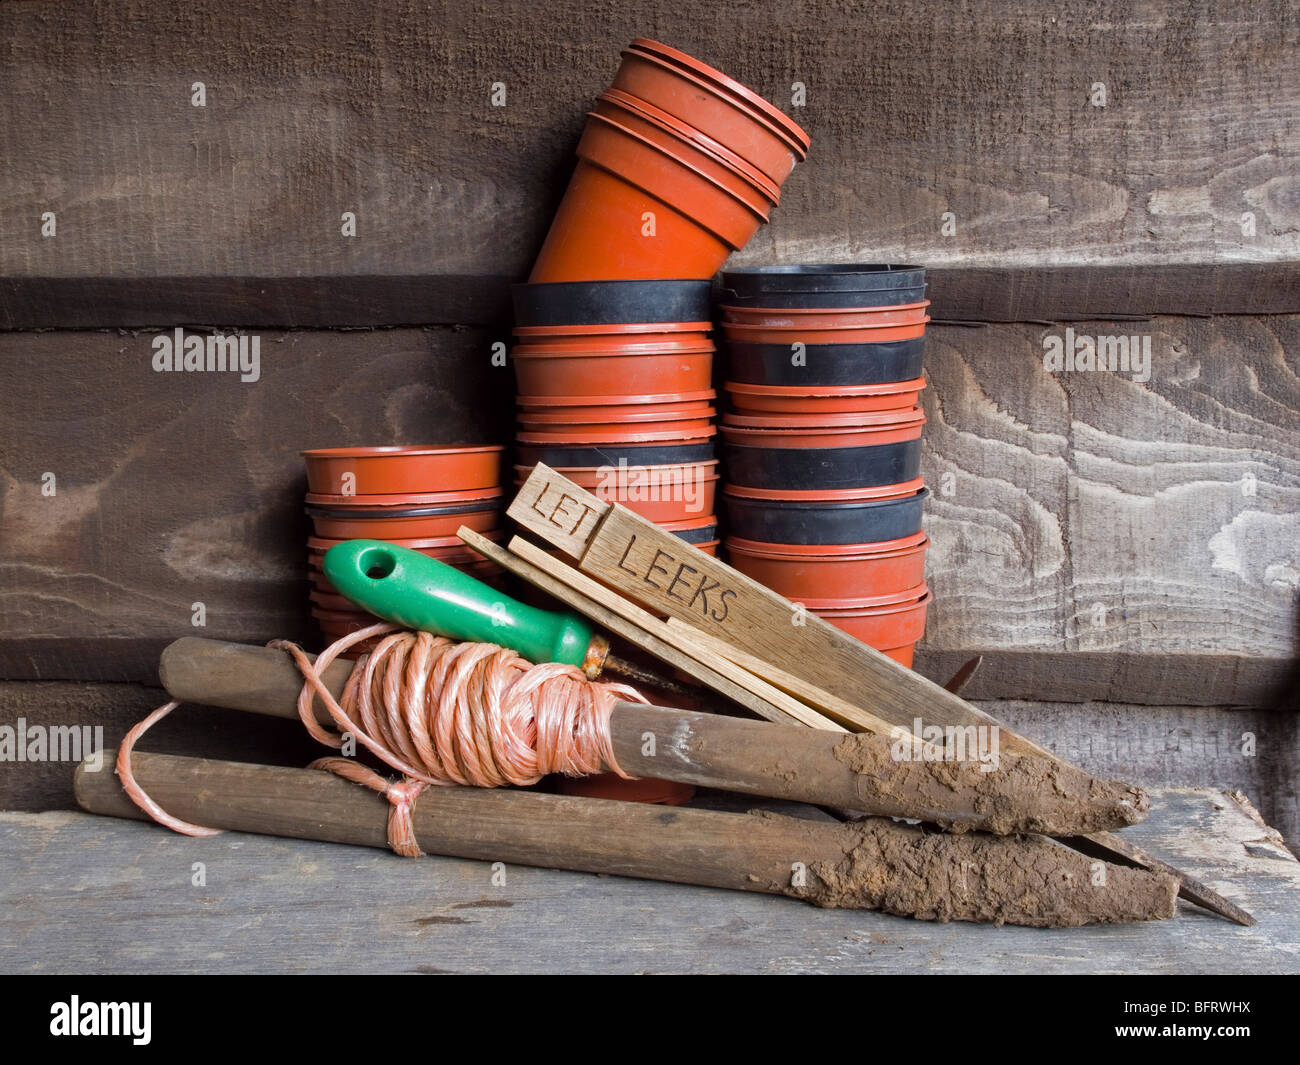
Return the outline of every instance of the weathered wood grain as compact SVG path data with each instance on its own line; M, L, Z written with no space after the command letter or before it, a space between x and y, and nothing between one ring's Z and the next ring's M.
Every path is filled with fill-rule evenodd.
M152 972L878 972L1297 972L1295 904L1300 869L1244 798L1206 789L1167 789L1153 794L1153 819L1126 831L1138 843L1212 881L1260 918L1255 929L1243 930L1187 907L1173 920L1134 926L1051 931L928 924L870 913L814 910L789 900L507 865L504 885L487 863L435 858L413 862L368 849L232 834L198 842L152 826L69 813L0 815L0 853L14 874L0 880L0 969L12 972ZM358 905L382 881L384 905ZM268 912L280 915L269 932L250 935ZM194 862L204 863L205 884L193 887ZM545 933L563 927L584 929L581 937Z
M924 473L933 493L925 518L932 545L926 575L935 596L927 624L926 646L932 650L998 648L1018 652L1110 652L1145 657L1158 673L1174 669L1168 658L1188 663L1196 682L1220 692L1236 686L1236 671L1224 670L1223 654L1276 660L1275 681L1289 677L1297 645L1300 529L1300 318L1156 319L1148 323L1086 323L1073 326L1079 335L1131 334L1152 339L1151 378L1143 385L1121 372L1049 372L1043 368L1044 338L1065 332L1061 324L974 329L936 328L928 340ZM1087 698L1125 696L1105 681ZM1206 654L1205 669L1189 664Z
M981 267L1286 262L1300 258L1296 163L1300 153L1300 88L1292 70L1300 23L1287 0L1233 6L1149 0L1119 7L1072 0L1048 8L1023 0L977 11L907 0L893 5L811 2L774 8L731 0L691 10L669 0L614 4L386 0L381 5L197 2L161 15L145 0L110 5L42 0L0 8L0 152L1 320L13 325L167 324L191 318L217 278L218 312L244 290L258 322L297 324L390 321L397 307L382 296L373 312L355 298L367 278L524 276L568 176L583 115L614 74L619 52L635 35L655 35L713 62L791 112L812 134L812 155L786 185L780 210L737 261L867 259ZM1251 310L1251 285L1223 286L1215 272L1199 269L1192 299L1206 309ZM1120 313L1118 279L1098 295L1067 286L1055 314ZM110 306L92 279L144 281L127 292L146 317L101 321ZM455 320L453 289L417 301L421 320ZM357 236L341 236L342 212L356 212ZM56 236L40 235L44 212L55 212ZM194 83L204 82L207 106L191 105ZM494 83L506 85L505 107L490 104ZM806 87L806 105L791 107L795 82ZM268 279L265 294L236 279ZM87 279L86 291L60 286L69 279ZM1105 86L1105 107L1093 106L1098 82Z
M1152 333L1152 380L1138 385L1122 374L1049 374L1042 367L1042 338L1061 326L933 327L927 352L925 475L934 493L925 522L933 541L927 575L935 594L920 662L924 674L943 681L974 650L987 655L972 692L982 698L1274 705L1294 700L1300 529L1300 317L1275 316L1075 325L1077 331ZM345 443L461 443L509 440L510 368L490 365L491 330L410 330L262 333L262 377L251 385L223 375L153 372L152 333L12 333L0 335L0 476L0 678L154 681L161 647L184 632L248 642L313 635L306 608L300 448ZM190 624L193 602L206 603L207 627L196 632ZM40 493L45 472L56 474L56 496Z

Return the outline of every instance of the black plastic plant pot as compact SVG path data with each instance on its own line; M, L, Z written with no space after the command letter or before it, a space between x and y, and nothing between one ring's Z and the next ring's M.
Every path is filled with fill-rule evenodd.
M711 318L711 282L698 280L642 280L582 281L513 285L512 292L516 326L550 326L618 324L708 322Z
M898 539L914 535L921 530L923 509L930 490L924 488L914 495L896 499L843 503L808 501L755 500L726 494L724 498L729 535L754 542L792 545L865 544Z
M899 484L920 477L922 442L919 436L915 439L868 446L825 448L760 447L724 442L722 446L726 481L739 487L769 490L844 490Z
M808 386L815 387L871 385L913 380L921 376L925 337L875 344L806 344L798 354L790 344L728 343L729 380L739 383L782 386Z
M713 443L706 442L695 444L634 446L612 445L567 448L557 447L517 446L516 451L519 464L530 467L539 463L555 468L594 468L619 465L621 461L630 466L675 465L711 461L716 457Z
M708 525L675 531L673 535L691 545L710 543L717 539L717 524Z
M808 264L787 266L775 266L723 272L722 290L727 300L754 307L827 308L871 307L900 305L922 302L926 288L923 267L882 264Z

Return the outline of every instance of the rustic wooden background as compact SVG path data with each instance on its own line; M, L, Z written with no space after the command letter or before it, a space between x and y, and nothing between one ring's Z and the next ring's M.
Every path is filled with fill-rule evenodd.
M207 605L207 636L248 640L310 633L302 578L301 447L354 443L498 442L509 438L511 370L491 366L490 345L508 337L505 285L524 276L564 186L583 115L635 35L658 37L715 63L787 109L795 82L806 86L806 106L790 109L814 139L774 218L738 261L917 261L932 268L926 468L935 601L919 669L941 678L976 651L987 657L970 693L1014 726L1091 767L1146 782L1241 787L1293 842L1300 838L1296 785L1300 547L1300 78L1300 17L1290 2L967 2L612 3L197 2L184 5L34 1L0 8L0 723L103 723L108 743L155 701L157 650L190 628L192 603ZM160 728L160 749L299 762L308 752L289 726L196 709ZM262 379L153 373L151 337L181 324L261 337ZM1071 325L1080 333L1152 336L1152 378L1045 372L1042 339ZM41 809L70 803L70 765L0 764L0 808ZM356 237L340 235L342 212L357 214ZM506 83L506 107L489 103L496 82Z

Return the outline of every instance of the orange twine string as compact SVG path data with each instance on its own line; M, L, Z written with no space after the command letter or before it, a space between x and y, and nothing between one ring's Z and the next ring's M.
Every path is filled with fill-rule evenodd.
M399 855L420 856L412 825L413 805L424 787L462 785L482 787L528 786L550 773L584 777L607 768L627 779L614 754L609 719L618 700L647 701L630 685L593 683L576 667L556 663L530 664L514 652L492 644L459 642L381 622L336 640L313 663L299 645L279 639L267 645L289 653L305 679L298 701L299 716L310 736L337 750L351 737L404 777L391 782L361 764L342 757L319 758L307 768L330 771L383 794L390 800L389 843ZM116 768L126 794L155 821L186 835L209 836L221 831L186 822L169 814L141 788L131 768L131 754L140 737L180 704L176 700L159 707L128 732L119 749ZM339 654L373 637L383 637L373 651L358 658L337 701L320 677ZM334 733L316 719L316 699L320 700L339 731Z

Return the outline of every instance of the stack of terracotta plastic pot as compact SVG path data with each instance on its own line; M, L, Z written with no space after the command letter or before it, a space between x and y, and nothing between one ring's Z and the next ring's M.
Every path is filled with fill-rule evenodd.
M329 642L379 620L347 601L330 583L322 571L323 554L337 542L357 538L378 539L414 549L490 582L500 579L499 567L477 555L457 538L456 531L463 524L493 539L501 539L501 508L504 495L501 446L443 448L384 446L304 450L308 481L307 508L315 534L307 539L312 614ZM352 653L360 654L368 648L359 644Z
M782 184L810 147L807 134L777 108L726 75L680 51L651 40L637 39L625 50L612 87L600 97L587 122L577 150L579 161L530 278L534 282L668 278L711 278L731 252L744 246L778 203Z
M708 552L717 549L714 503L718 481L715 439L710 283L706 281L661 279L527 284L514 287L517 344L513 353L519 391L516 485L522 484L537 462L546 464L603 499L622 504Z
M921 439L925 417L917 402L924 383L921 367L926 311L924 271L916 266L837 265L776 267L725 273L722 314L729 357L727 389L730 405L722 425L728 558L733 566L909 667L931 597L923 578L928 539L922 529L922 508L928 493L920 477Z

